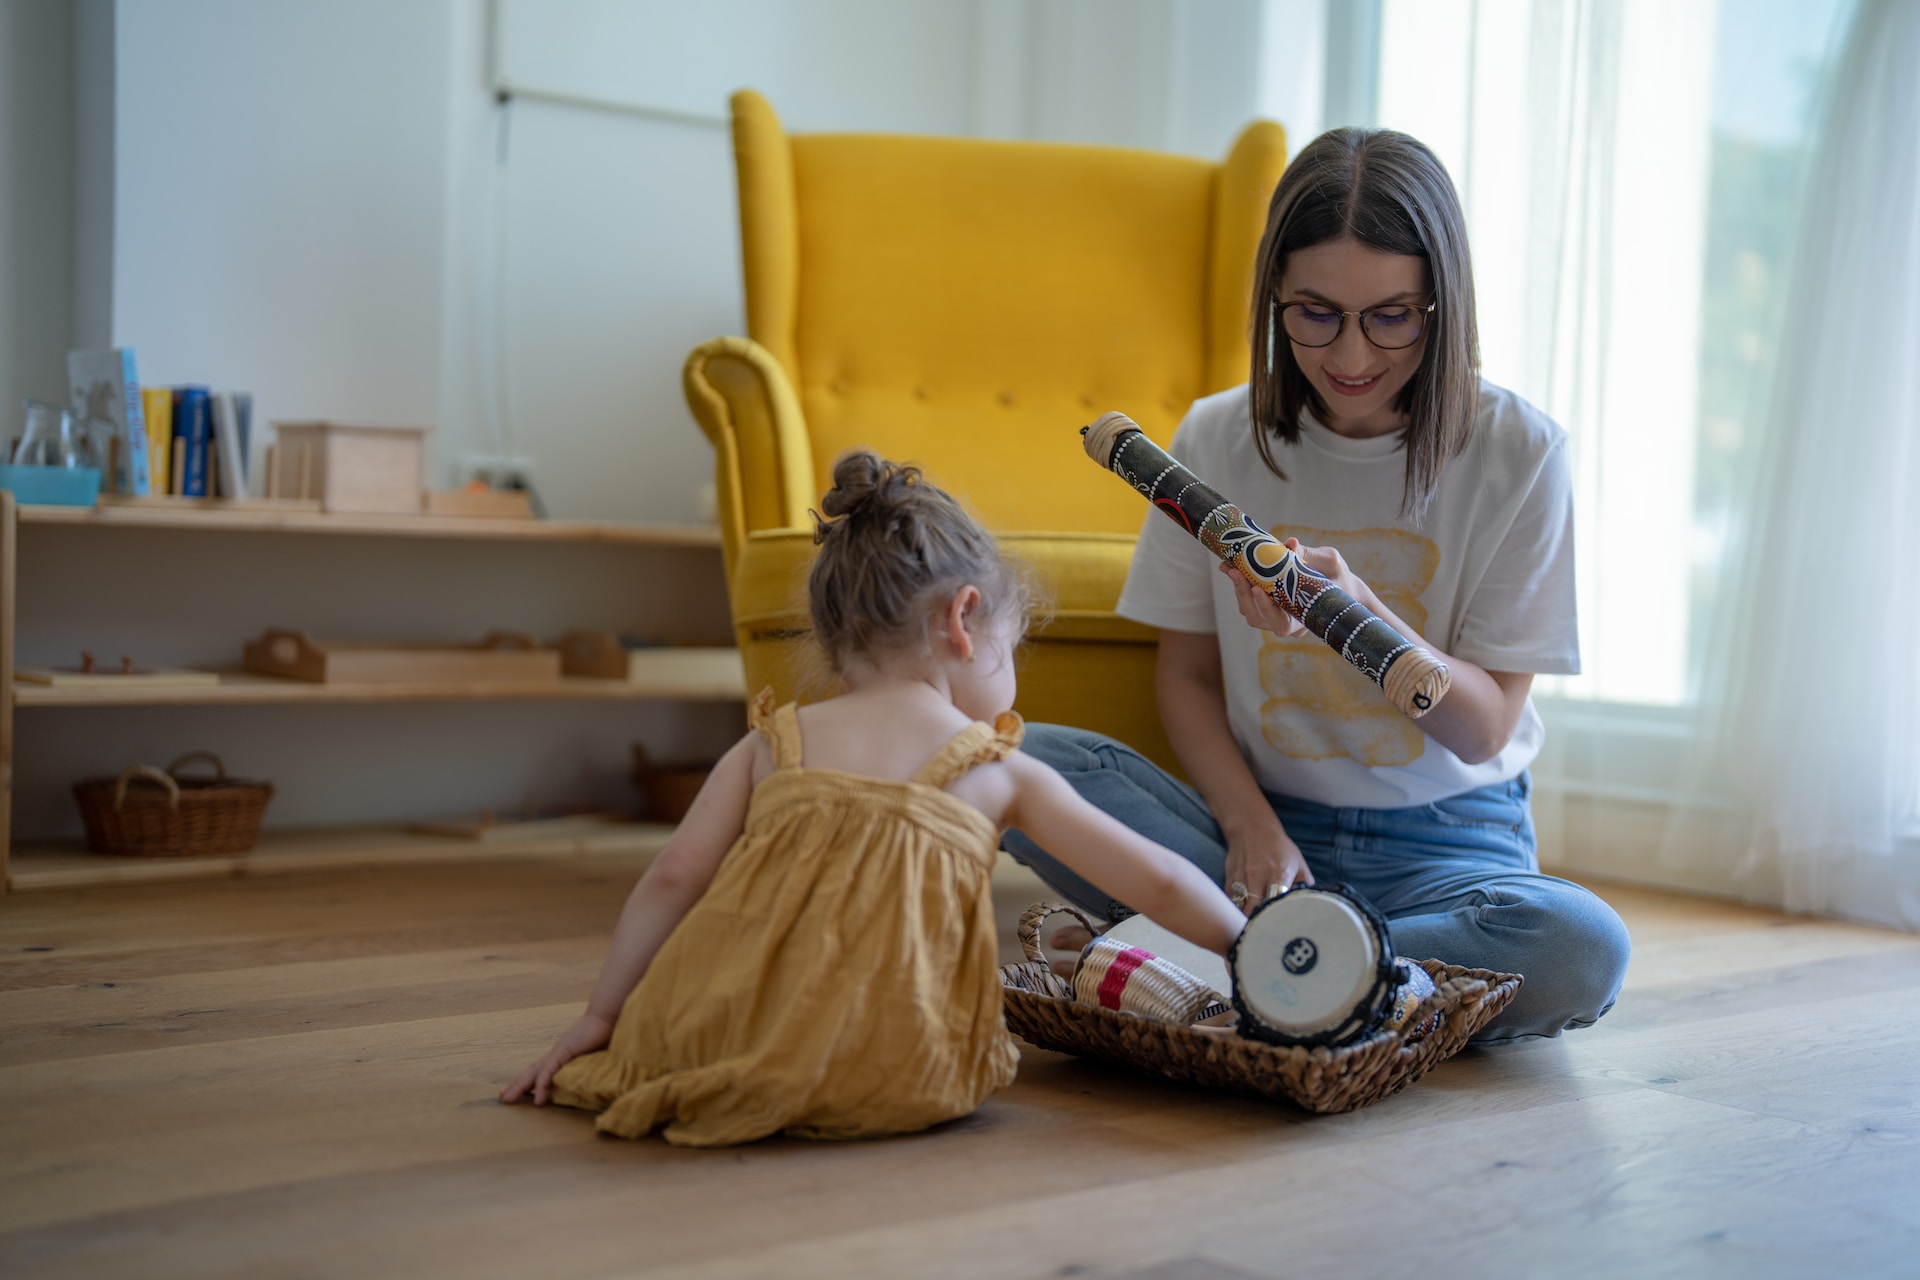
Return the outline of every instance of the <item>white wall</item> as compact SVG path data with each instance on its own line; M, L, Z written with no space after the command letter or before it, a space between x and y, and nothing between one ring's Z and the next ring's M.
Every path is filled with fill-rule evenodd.
M72 116L71 31L67 5L60 0L9 0L0 6L0 327L0 441L16 438L24 426L20 400L29 397L65 402L65 356L71 321Z
M262 416L433 423L438 419L448 6L443 0L273 0L171 0L167 3L117 5L112 326L114 342L137 349L144 379L152 383L200 382L254 392Z
M692 344L742 327L730 142L716 100L707 125L521 99L494 103L486 0L167 0L15 0L0 15L7 102L0 147L9 196L0 203L0 406L30 389L58 395L65 347L113 342L135 347L149 383L197 381L254 392L262 419L318 416L436 423L435 474L445 480L463 452L529 454L552 510L577 517L697 519L710 456L681 404L678 366ZM645 15L673 14L681 45L670 54L700 86L764 83L794 128L882 128L1125 144L1218 155L1254 109L1280 110L1298 141L1311 134L1326 0L817 0L735 0L718 7L561 0L502 0L516 55L502 61L523 78L586 94L620 92L621 46ZM737 38L756 12L805 40Z
M514 84L563 95L666 108L679 118L567 105L527 94L499 107L476 72L488 36L481 6L456 2L452 81L441 463L466 451L531 456L540 488L555 512L600 517L698 520L712 456L683 406L678 372L688 349L711 336L742 331L735 197L723 86L763 86L793 130L864 128L1070 140L1221 154L1253 109L1262 6L1254 0L974 0L970 3L822 0L806 5L802 41L728 38L749 12L763 11L788 31L801 7L776 0L740 0L717 6L622 5L600 0L507 0L500 74ZM606 50L644 43L651 20L676 33L685 74L657 85ZM768 61L778 46L794 64Z

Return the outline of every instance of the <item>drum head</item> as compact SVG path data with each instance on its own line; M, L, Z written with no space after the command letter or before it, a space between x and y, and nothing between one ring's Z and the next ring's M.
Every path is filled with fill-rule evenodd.
M1239 1011L1241 1034L1271 1043L1307 1046L1345 1044L1365 1034L1383 1014L1393 991L1393 956L1385 919L1346 885L1299 886L1260 905L1229 954L1235 1008Z

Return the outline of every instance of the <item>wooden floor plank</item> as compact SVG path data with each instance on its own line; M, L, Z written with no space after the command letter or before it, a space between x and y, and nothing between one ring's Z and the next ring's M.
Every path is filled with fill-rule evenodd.
M335 938L393 933L401 937L481 933L503 919L563 918L569 932L610 931L624 897L645 864L645 858L609 855L538 863L506 863L475 867L401 867L298 877L129 886L11 896L0 900L0 986L10 990L44 976L47 984L59 984L69 962L92 966L104 958L162 951L181 964L230 969L255 962L240 949L257 942L313 940L317 946ZM195 948L205 948L208 964L197 960Z
M606 937L594 935L479 947L275 965L270 989L264 990L258 969L229 970L0 992L0 1024L9 1028L0 1046L0 1066L196 1043L203 1043L531 1006L566 1005L588 990L606 950Z
M1911 1064L1920 1054L1920 1022L1901 1001L1920 978L1920 937L1603 885L1634 933L1637 956L1619 1006L1594 1029L1546 1042L1463 1053L1380 1105L1337 1118L1166 1084L1055 1054L1026 1050L1019 1079L967 1120L915 1137L845 1145L777 1140L717 1153L595 1138L587 1115L497 1105L491 1095L578 1011L639 860L595 859L46 893L0 904L0 1275L95 1276L1081 1276L1120 1280L1226 1280L1253 1275L1902 1275L1920 1241L1920 1116ZM994 876L1004 956L1020 909L1051 892L1006 863Z
M1688 984L1817 961L1844 959L1870 962L1874 957L1920 951L1920 936L1797 918L1782 917L1756 927L1654 943L1635 937L1629 979L1637 992L1668 983Z
M1872 1221L1850 1197L1872 1179L1896 1176L1912 1167L1898 1158L1850 1162L1846 1145L1791 1124L1686 1099L1614 1095L1541 1112L1489 1116L1454 1128L1410 1162L1396 1133L1381 1132L1338 1146L1200 1170L1153 1171L1125 1189L1074 1190L908 1224L879 1222L860 1232L726 1255L678 1267L635 1266L609 1273L690 1280L776 1275L799 1278L876 1275L1033 1277L1129 1274L1152 1264L1196 1255L1262 1275L1665 1275L1709 1272L1755 1275L1890 1274L1916 1239L1913 1212L1841 1247L1807 1238L1807 1214L1833 1214L1839 1231L1859 1231ZM1810 1192L1801 1180L1845 1167L1845 1179ZM1744 1169L1738 1180L1713 1175L1727 1163ZM1673 1143L1675 1131L1699 1136L1701 1143Z

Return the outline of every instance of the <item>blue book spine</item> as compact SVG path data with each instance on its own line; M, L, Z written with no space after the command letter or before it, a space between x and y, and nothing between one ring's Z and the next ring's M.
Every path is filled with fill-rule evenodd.
M137 372L135 353L132 349L121 349L122 388L124 399L124 429L121 444L125 485L124 491L142 497L151 495L151 483L148 452L150 447L146 430L144 404Z
M208 446L211 436L210 398L207 387L189 386L181 389L176 415L177 431L183 441L183 481L181 491L184 496L209 497Z
M253 490L253 475L251 443L251 418L252 394L236 392L233 396L233 403L240 448L240 472L249 492ZM246 497L246 493L237 496Z

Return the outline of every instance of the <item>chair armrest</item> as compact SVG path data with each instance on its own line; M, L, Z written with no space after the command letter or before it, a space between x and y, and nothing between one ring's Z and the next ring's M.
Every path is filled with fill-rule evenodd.
M691 412L716 449L716 483L725 561L730 579L747 533L764 529L805 527L807 509L818 501L809 433L795 392L779 362L765 348L745 337L718 337L692 350L683 367L683 387Z

